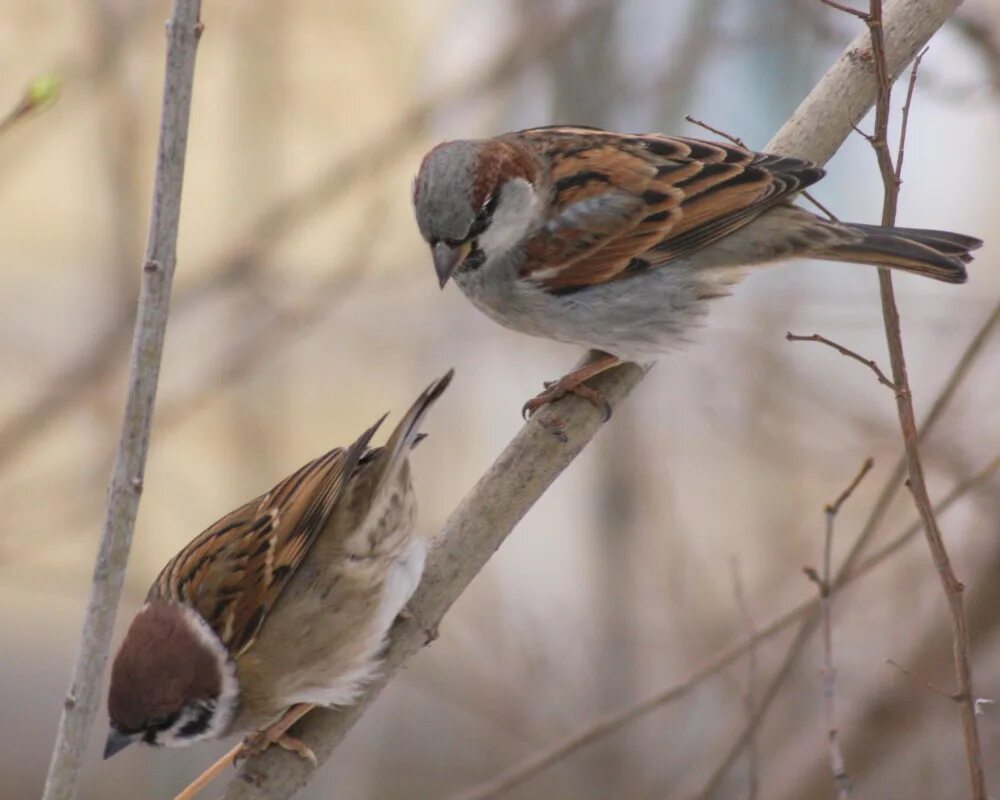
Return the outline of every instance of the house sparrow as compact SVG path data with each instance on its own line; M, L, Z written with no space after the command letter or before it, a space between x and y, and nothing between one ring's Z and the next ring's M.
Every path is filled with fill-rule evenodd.
M509 133L491 139L444 142L426 154L414 183L413 200L419 231L430 246L441 288L452 278L480 311L513 330L603 351L598 359L556 381L524 407L530 413L570 391L588 394L581 382L623 360L649 361L681 344L708 310L709 300L726 295L747 268L790 258L809 258L875 264L958 284L966 280L965 264L981 240L950 232L841 223L823 219L790 203L800 191L824 176L824 169L804 160L749 151L738 145L654 134L630 135L583 127L544 127Z
M313 705L349 705L375 672L387 632L421 580L426 545L414 532L416 507L408 463L409 451L424 436L418 430L427 411L449 384L451 370L422 393L381 448L368 445L385 416L345 449L337 448L307 464L266 493L231 512L194 539L165 566L131 624L112 667L108 705L111 727L104 753L106 759L134 741L170 747L268 727L268 742L281 741L287 727Z

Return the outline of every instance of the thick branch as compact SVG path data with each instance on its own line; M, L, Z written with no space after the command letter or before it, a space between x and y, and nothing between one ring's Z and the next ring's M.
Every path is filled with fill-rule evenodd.
M139 503L164 340L175 261L182 185L196 50L201 31L200 0L175 0L167 31L167 53L162 115L150 225L129 369L124 419L108 493L108 502L79 652L66 698L44 792L45 800L67 799L76 796L80 767L96 713L109 646Z
M453 514L435 545L422 582L411 604L415 618L400 623L391 633L386 669L357 705L346 709L314 711L293 732L305 740L323 762L406 658L419 650L442 616L534 502L599 429L598 414L587 402L571 397L559 402L557 409L566 441L561 441L543 427L546 420L556 409L543 410L541 418L528 423ZM870 60L858 55L869 48L866 33L852 42L766 149L823 163L832 155L875 101L876 86ZM897 76L958 5L958 0L897 0L886 10L889 72ZM314 768L297 756L275 748L246 762L226 791L227 800L288 798L309 780ZM642 378L642 371L634 365L625 365L603 375L596 385L615 406Z

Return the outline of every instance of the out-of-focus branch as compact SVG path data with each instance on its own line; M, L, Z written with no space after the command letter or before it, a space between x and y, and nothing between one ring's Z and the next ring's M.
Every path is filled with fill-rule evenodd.
M485 70L467 77L405 110L385 131L345 157L340 155L324 167L319 167L307 184L278 199L233 238L233 244L217 259L214 267L194 271L200 276L177 291L173 304L175 320L180 311L192 309L260 268L271 251L283 239L337 199L351 191L357 182L396 163L408 150L430 116L439 109L494 90L515 78L525 66L567 41L595 13L607 6L612 0L594 0L554 27L523 32ZM127 313L112 321L97 339L42 382L36 394L0 424L0 466L5 464L48 428L48 422L72 406L86 390L111 374L132 330L132 316Z
M979 17L975 17L968 13L956 14L952 21L954 26L976 50L983 60L988 71L990 82L995 92L1000 92L1000 36L995 26L991 26Z
M162 113L148 244L142 269L142 280L131 356L124 420L108 494L108 503L78 655L63 711L44 791L44 800L68 800L76 795L80 768L97 709L103 673L138 510L169 307L169 299L176 258L176 246L196 51L201 32L200 0L175 0L167 29L167 51Z
M968 637L964 604L964 587L955 574L935 516L927 487L919 449L918 434L902 341L900 320L890 270L880 267L878 274L885 332L894 384L897 388L896 403L908 474L907 484L923 522L925 535L948 603L952 621L954 666L957 682L970 784L973 800L987 800L971 664L971 647ZM876 154L884 186L882 225L893 226L895 219L901 178L890 154L887 137L890 108L891 84L886 58L882 0L870 0L869 13L865 21L869 27L878 85L874 133L869 140ZM908 111L919 58L911 79L906 105ZM901 163L905 138L904 124L897 161Z
M818 575L814 569L806 568L806 575L817 584L819 590L820 614L822 619L824 708L827 724L827 742L830 764L838 800L847 800L852 790L852 786L839 741L839 732L836 724L835 705L836 670L834 665L832 627L832 605L835 588L832 584L832 550L834 522L841 506L847 500L874 465L873 459L868 458L852 482L835 501L825 508L825 529L822 568L822 574Z
M788 629L798 620L818 618L819 600L814 599L804 602L775 618L738 644L723 652L691 673L689 677L633 705L602 717L555 744L537 750L524 760L490 780L452 796L448 800L493 800L590 744L600 740L653 712L681 699L703 683L719 674L760 645ZM840 590L884 563L916 538L920 531L920 523L916 522L862 562L856 564L853 572L834 585ZM942 514L970 491L980 487L1000 470L1000 455L975 475L957 485L936 505L936 513Z
M548 408L527 424L453 514L430 554L424 578L411 603L414 618L402 621L391 632L384 671L355 706L334 710L316 709L292 731L307 742L322 763L398 669L399 665L428 642L427 632L435 630L439 620L523 515L599 429L596 409L577 398L568 398L557 404L564 437L556 438L544 427L555 411ZM767 148L772 151L825 163L875 101L876 88L869 64L856 55L865 45L866 37L859 37L835 63ZM274 748L244 764L226 792L227 800L287 798L308 781L315 768L302 759ZM890 29L890 68L897 75L954 10L959 0L898 0L891 5L885 22ZM643 371L628 363L601 376L595 385L615 406L640 381Z

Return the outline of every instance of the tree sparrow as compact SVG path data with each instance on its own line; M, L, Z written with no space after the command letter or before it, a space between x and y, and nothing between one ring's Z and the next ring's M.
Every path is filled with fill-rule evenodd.
M752 152L734 144L650 134L630 135L583 127L544 127L509 133L490 139L447 141L426 154L414 183L413 200L419 231L430 246L440 286L452 278L479 309L501 324L518 331L603 351L604 356L554 383L524 407L530 413L570 391L580 392L582 381L622 360L649 361L681 344L708 310L709 300L727 295L746 269L789 258L810 258L861 263L902 270L952 283L965 282L970 251L981 245L980 239L950 232L843 223L826 220L790 203L799 192L825 175L822 168L801 159Z
M113 664L108 705L111 727L104 753L106 759L134 741L173 746L261 729L280 718L294 720L313 705L349 705L376 671L386 634L419 583L425 559L425 542L414 533L416 506L408 462L409 451L423 436L418 430L426 412L451 381L451 371L421 393L382 448L368 445L385 416L345 449L337 448L307 464L270 490L222 518L193 540L165 566L131 624ZM270 730L277 742L291 722ZM293 705L297 713L281 717Z

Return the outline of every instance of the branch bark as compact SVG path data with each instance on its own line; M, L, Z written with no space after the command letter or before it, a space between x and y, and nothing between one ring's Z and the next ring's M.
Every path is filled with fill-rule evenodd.
M200 0L175 0L167 29L166 71L151 217L130 361L124 419L108 493L107 508L80 645L63 711L44 790L44 800L60 800L76 797L83 755L96 714L118 601L120 596L140 498L169 307L169 299L176 258L176 246L196 50L201 31Z
M563 435L557 439L546 427L556 410L547 408L525 426L451 516L431 551L423 580L411 603L414 618L399 622L392 631L382 674L355 706L335 710L316 709L292 731L307 743L322 764L405 660L433 638L439 620L531 506L590 440L600 426L596 410L584 401L571 396L557 404ZM852 42L766 148L770 151L823 163L829 159L876 100L876 83L870 60L860 55L869 48L867 33ZM958 6L960 0L895 0L886 11L887 64L891 75L896 77ZM276 748L248 760L227 788L226 800L273 800L290 797L309 780L315 768L305 760ZM637 365L627 364L601 375L596 386L616 407L645 374Z

